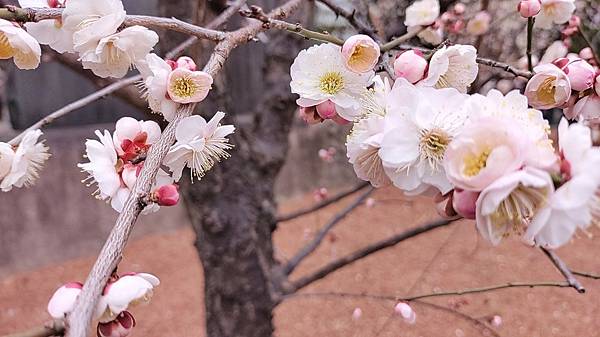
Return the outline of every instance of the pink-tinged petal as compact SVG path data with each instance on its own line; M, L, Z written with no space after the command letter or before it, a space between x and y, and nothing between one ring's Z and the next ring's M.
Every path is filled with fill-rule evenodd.
M63 319L66 314L70 313L81 290L83 286L81 283L76 282L72 282L64 285L55 291L48 304L47 309L49 313L53 318L58 319Z
M320 117L324 119L330 119L337 115L335 104L332 101L328 100L316 106L316 110Z
M168 79L168 88L167 88L169 96L173 101L184 104L198 102L204 100L212 86L213 80L211 75L202 71L193 71L183 68L177 68L170 73Z
M105 295L108 308L114 315L118 315L125 310L132 304L139 302L145 302L149 301L152 294L153 285L143 277L136 275L127 275L120 278L112 284Z
M410 50L401 54L394 62L394 71L396 76L399 77L404 78L413 84L421 80L424 76L426 72L428 66L427 62L420 51Z
M380 54L380 47L372 38L366 35L358 34L360 35L354 35L347 39L344 43L341 51L345 66L351 71L355 73L365 73L373 70L378 61Z
M476 202L479 196L479 193L460 189L455 189L453 195L452 201L454 210L459 214L465 218L470 219L475 219L476 211Z
M193 59L187 56L182 56L177 59L176 64L178 68L182 68L187 69L191 71L195 71L197 70L197 66Z

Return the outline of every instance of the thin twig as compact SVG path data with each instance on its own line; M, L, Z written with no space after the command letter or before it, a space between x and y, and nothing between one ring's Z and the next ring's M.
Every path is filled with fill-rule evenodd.
M126 15L123 25L128 26L140 25L145 27L160 28L176 31L203 39L216 41L220 41L224 39L226 33L219 31L198 26L173 18L167 18L150 16L134 15ZM11 21L24 22L37 22L42 20L57 19L61 19L63 9L57 8L20 8L11 6L6 8L0 8L0 18Z
M596 280L600 280L600 274L593 274L593 273L570 270L575 275L587 278L595 279Z
M419 28L421 29L417 29L409 32L386 43L381 46L381 51L384 52L391 50L410 40L412 38L416 36L426 28L424 27Z
M584 41L586 45L590 48L591 51L594 59L596 63L596 65L600 65L600 56L598 52L590 39L587 34L584 30L582 25L581 24L578 28L580 35Z
M143 206L141 202L145 196L149 193L162 162L175 139L175 130L182 119L190 115L195 108L195 104L180 105L173 119L167 126L160 138L149 150L147 158L138 178L120 213L112 230L87 278L82 290L71 313L68 317L68 330L65 337L86 337L98 299L111 273L120 261L127 242ZM217 45L203 70L215 77L234 48L247 42L266 29L259 23L251 23L246 26L226 34L225 38ZM272 11L270 15L274 18L284 17L299 7L303 0L290 0L280 7Z
M312 213L328 206L339 201L344 198L357 192L370 185L371 184L367 182L363 182L348 190L339 193L335 195L312 206L302 209L277 217L276 222L283 222L292 220L307 214Z
M252 5L248 10L240 11L240 14L245 17L260 20L266 28L271 28L288 31L296 34L308 39L325 42L329 42L338 45L342 46L345 41L337 37L326 32L324 33L308 30L298 23L294 24L280 20L270 18L264 13L260 7Z
M328 232L332 230L338 223L359 206L369 197L374 190L371 186L367 191L362 194L353 202L340 212L335 215L317 234L313 240L311 241L295 255L289 260L287 264L283 266L283 273L287 275L291 274L300 263L318 247Z
M413 228L393 236L370 245L346 256L338 259L320 268L316 271L308 275L302 277L287 286L286 293L290 294L295 292L343 267L348 265L372 254L397 244L405 240L441 227L447 226L455 220L438 220L421 226Z
M533 29L535 21L535 17L530 17L528 18L527 27L527 46L526 53L528 64L528 69L531 73L533 70L532 51Z
M141 75L136 75L116 82L89 95L75 101L57 110L43 118L9 141L9 144L17 146L25 134L29 131L41 128L52 122L56 119L61 117L73 111L83 107L112 93L117 90L130 85L142 79Z
M573 288L580 293L585 293L585 289L574 276L572 272L570 271L568 267L559 257L554 251L550 250L540 247L547 257L551 260L554 265L561 273L565 278L569 286Z
M29 330L7 335L1 337L44 337L59 336L63 336L65 329L64 324L62 320L55 320L41 327L37 327Z
M335 0L318 0L331 9L336 15L343 17L356 29L359 33L368 35L375 39L377 38L375 30L356 16L356 10L354 9L350 11L340 6L333 1Z

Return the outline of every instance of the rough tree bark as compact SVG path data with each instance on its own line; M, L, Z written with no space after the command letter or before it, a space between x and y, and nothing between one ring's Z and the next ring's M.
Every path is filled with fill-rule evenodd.
M284 162L288 143L288 135L295 108L294 99L289 90L289 67L301 42L285 34L270 34L268 44L252 44L236 50L226 65L222 76L216 80L211 95L217 108L224 110L227 114L225 123L235 123L236 131L231 140L235 147L231 152L231 157L218 165L199 182L189 185L189 179L183 179L182 191L197 237L196 246L204 267L207 335L211 337L268 337L273 333L272 312L276 304L270 295L268 279L265 270L274 264L271 234L276 225L275 217L276 209L273 192L275 179ZM275 1L262 1L265 9L273 7ZM204 115L211 116L215 111L203 110Z

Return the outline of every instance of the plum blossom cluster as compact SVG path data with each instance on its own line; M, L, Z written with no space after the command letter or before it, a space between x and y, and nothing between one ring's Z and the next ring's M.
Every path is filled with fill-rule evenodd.
M427 55L413 49L400 54L394 61L395 83L383 73L376 76L374 70L379 60L379 48L376 42L364 35L350 37L341 48L331 44L316 45L300 52L291 68L291 90L300 96L297 101L303 118L312 125L330 118L339 123L354 123L347 141L347 156L358 177L377 187L393 185L408 195L432 195L442 214L449 217L462 217L474 220L481 235L495 245L510 236L517 236L526 244L554 248L566 244L578 229L585 229L593 222L598 214L600 176L593 167L600 164L600 149L592 146L590 128L583 123L569 124L564 118L560 125L558 148L554 147L550 136L550 127L539 109L556 107L571 101L578 117L584 113L578 107L597 95L595 84L598 80L597 69L581 58L563 58L537 66L524 95L515 90L505 95L495 89L485 95L465 93L478 74L476 49L468 45L444 46Z
M156 276L146 273L132 273L120 275L113 274L104 288L95 310L94 318L97 322L97 337L126 337L130 335L136 324L135 318L128 310L135 305L148 303L152 297L154 288L161 283ZM79 282L70 282L58 288L52 296L48 303L47 309L51 317L58 320L64 319L73 309L76 301L83 288L83 284Z
M157 142L161 135L161 129L156 122L139 120L129 117L124 117L116 122L115 130L112 134L107 130L95 132L99 140L91 139L86 140L86 156L89 162L77 164L89 176L84 181L90 186L94 184L98 187L93 194L99 199L109 202L115 211L121 212L127 199L132 191L144 165L148 151ZM176 128L176 142L170 149L163 163L165 168L159 169L148 199L149 204L143 209L145 213L157 211L160 206L174 206L179 200L178 186L174 183L179 181L186 166L191 170L192 175L200 178L220 160L229 156L227 152L232 146L226 137L235 131L232 125L219 125L224 113L218 111L209 122L199 116L186 117Z
M0 189L5 192L11 191L13 187L21 188L30 186L38 179L41 168L50 156L48 152L48 147L39 139L42 134L40 130L36 129L25 133L20 143L15 147L7 143L0 142Z

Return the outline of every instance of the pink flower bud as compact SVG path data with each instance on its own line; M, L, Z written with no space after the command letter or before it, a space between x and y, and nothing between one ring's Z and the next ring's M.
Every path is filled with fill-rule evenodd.
M320 189L315 190L313 194L315 201L319 202L324 200L326 197L327 199L328 191L325 187L318 188Z
M594 67L584 60L579 58L573 59L562 58L554 61L553 63L563 70L568 77L571 85L572 90L579 91L583 91L593 87L596 73Z
M590 47L585 47L587 48L583 48L579 53L579 57L586 60L590 60L594 58L593 52Z
M187 56L182 56L177 59L176 63L178 68L183 68L187 69L191 71L196 71L197 67L197 66L193 59Z
M539 0L521 0L517 8L522 17L527 18L533 17L539 13L541 9L541 1Z
M316 108L317 113L324 119L330 119L337 115L335 104L331 101L329 100L324 102L317 105Z
M456 188L453 194L452 202L454 210L460 215L468 219L475 219L476 209L476 203L479 193L477 192L468 191Z
M50 8L55 8L59 7L60 4L58 0L47 0L47 3Z
M490 323L491 325L495 327L499 327L502 323L502 317L498 315L494 315L491 320Z
M178 65L176 61L168 59L168 60L165 61L171 68L173 70L177 69Z
M123 311L123 312L119 314L115 320L104 323L98 323L97 330L97 337L126 337L130 335L133 328L136 324L134 317L127 311Z
M453 8L454 13L458 15L460 15L464 14L465 10L466 10L466 6L462 3L456 3Z
M398 315L402 316L402 317L406 322L410 324L414 324L416 321L416 314L412 308L407 303L403 302L399 302L395 307L394 310Z
M576 15L572 15L568 22L568 26L571 27L577 27L577 28L581 25L581 21L580 17Z
M165 185L160 187L155 193L155 198L158 204L162 206L173 206L177 204L179 200L178 186L175 184L171 184L169 185Z
M361 308L358 308L358 307L353 310L352 317L353 320L357 320L361 318L362 314L362 312Z
M307 124L312 125L320 123L324 121L324 119L319 116L314 105L311 107L299 107L299 114L300 118L306 122Z
M80 292L83 287L82 283L76 282L70 282L57 289L49 301L47 308L48 311L51 316L56 319L64 319L66 315L70 313Z
M448 194L443 195L439 192L434 196L435 208L438 214L445 219L453 219L457 218L457 214L453 207L452 199L453 199L453 192L446 193Z
M380 53L380 47L372 38L366 35L360 34L358 35L353 35L345 41L342 47L342 57L347 68L351 71L357 73L364 73L373 70L379 59Z
M413 84L421 80L424 76L428 66L428 63L422 55L421 51L409 50L399 55L397 59L394 62L394 72L396 76L404 78Z
M365 201L365 206L369 208L371 208L375 206L376 202L377 201L373 198L367 198Z

